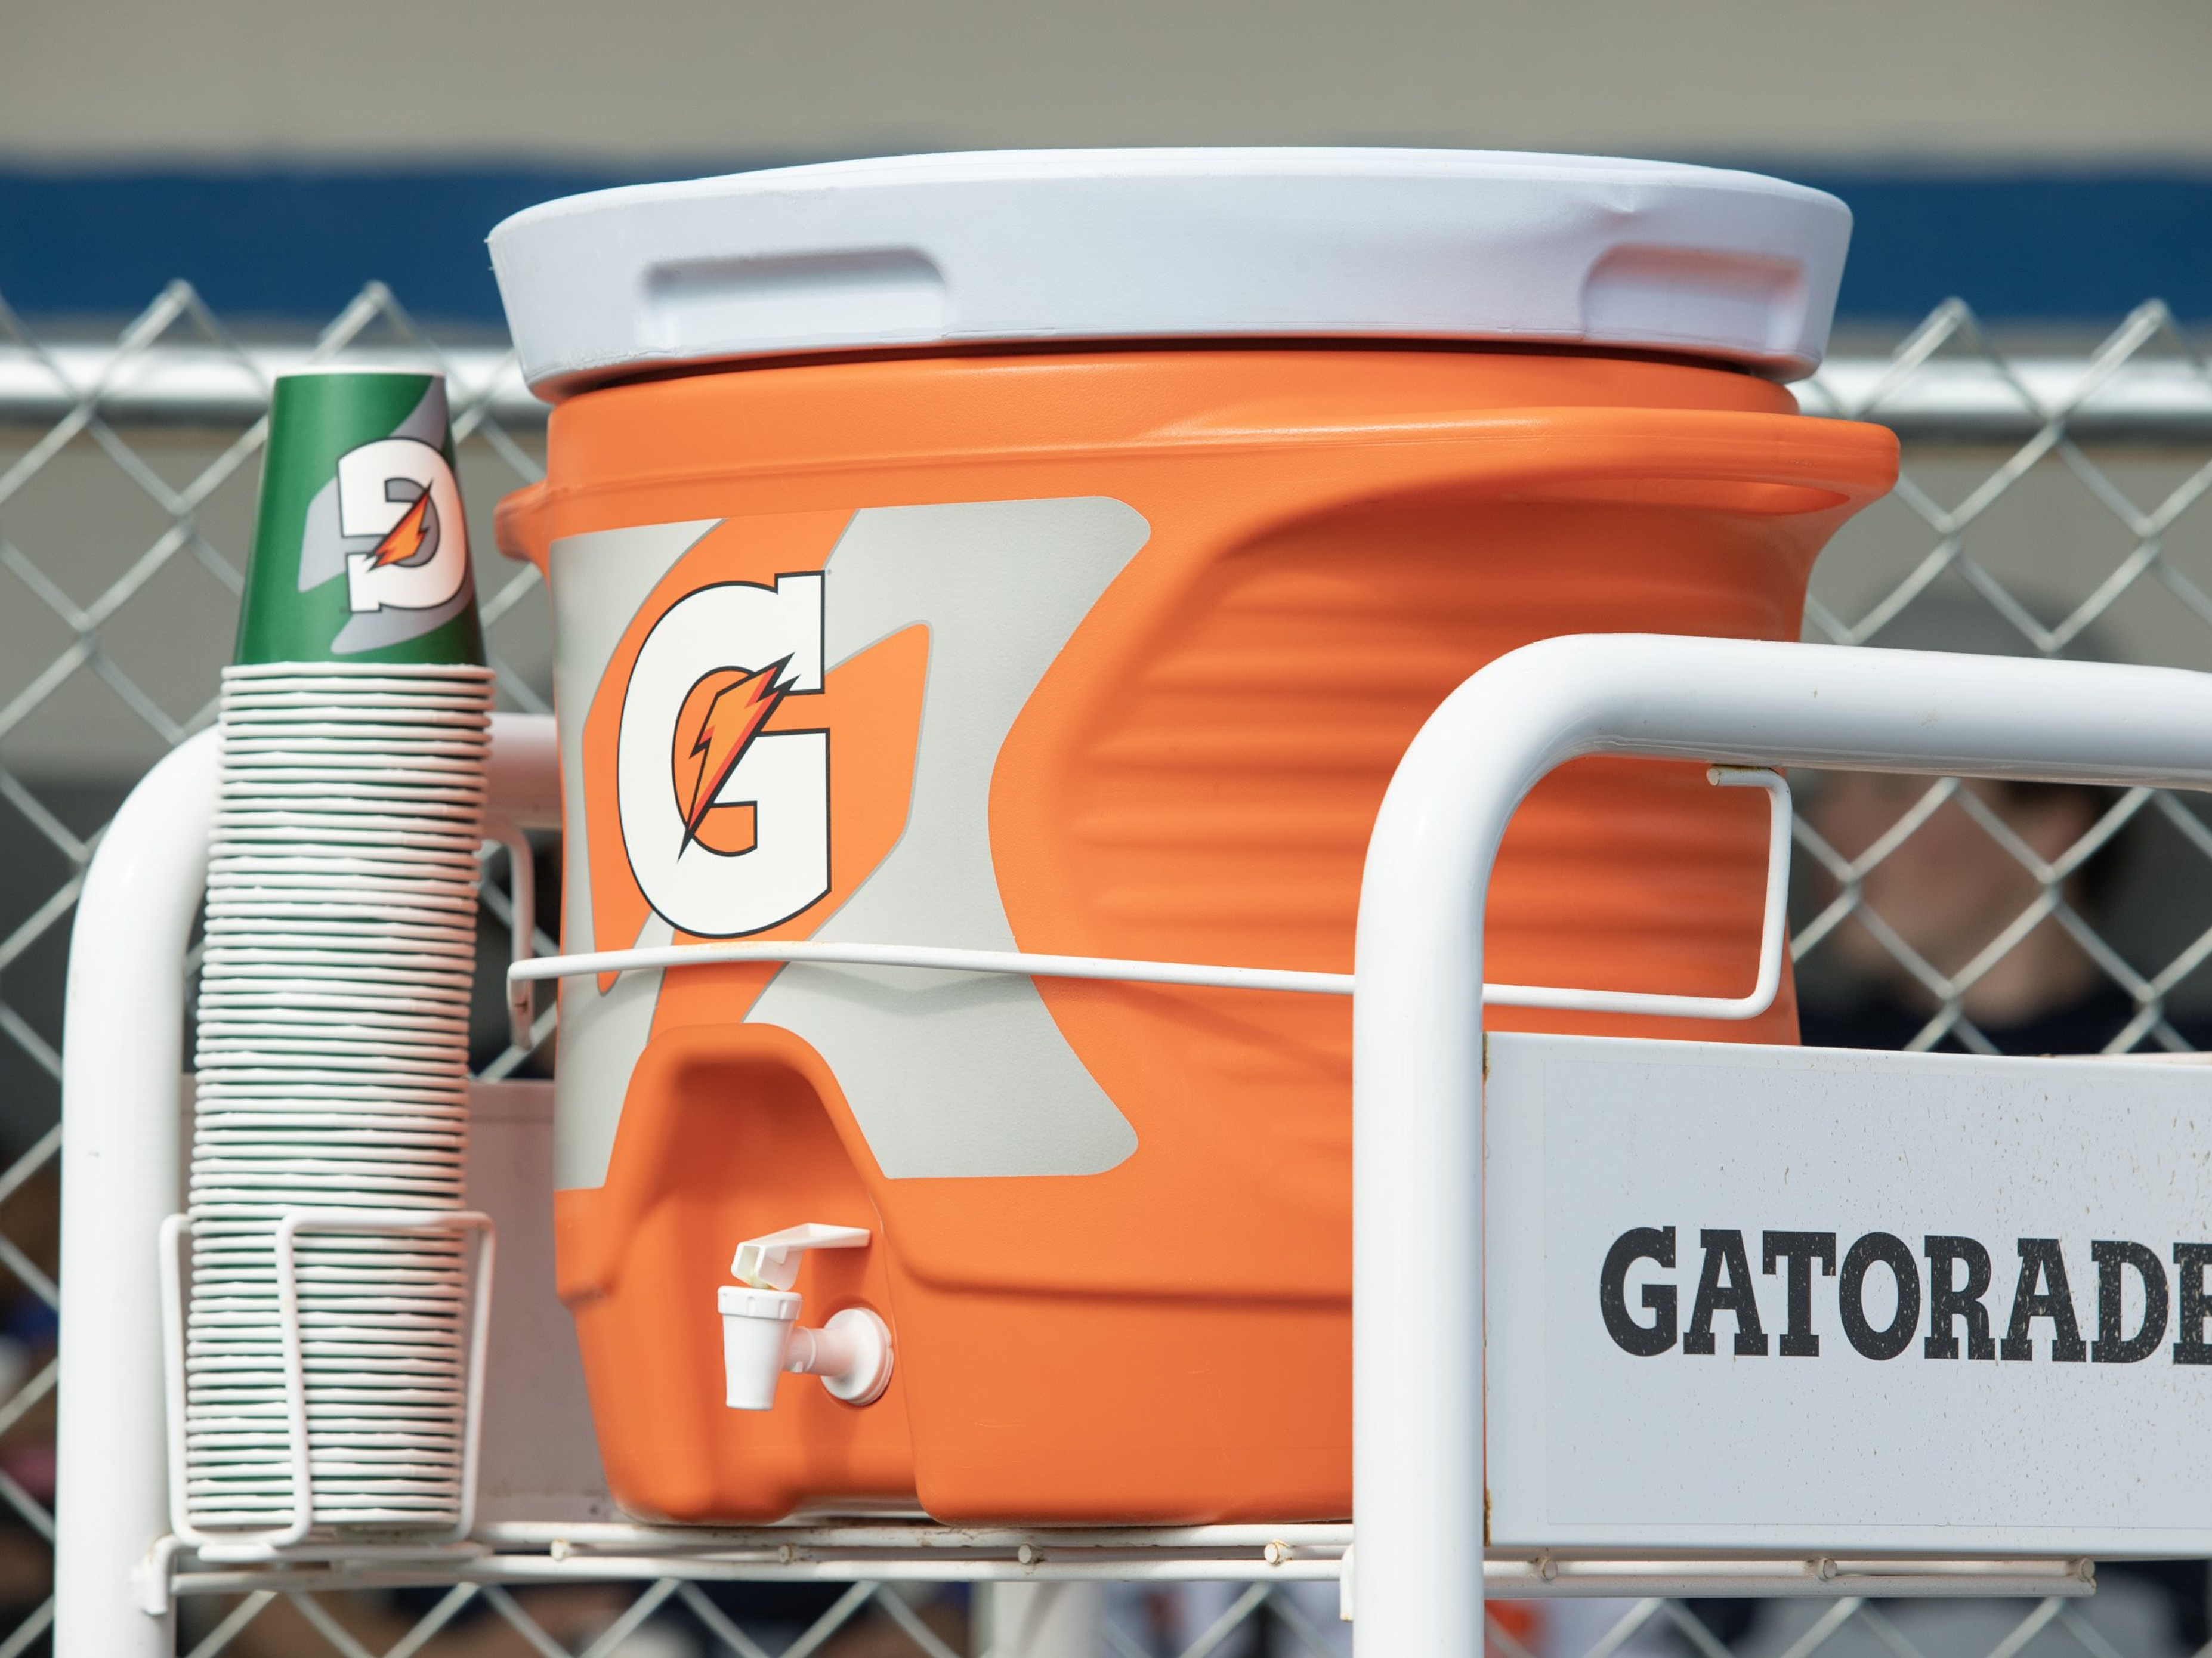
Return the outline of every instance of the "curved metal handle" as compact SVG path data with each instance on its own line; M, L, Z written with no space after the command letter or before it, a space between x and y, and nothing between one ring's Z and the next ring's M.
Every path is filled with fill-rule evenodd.
M1355 975L1351 974L901 944L786 940L708 943L516 959L507 971L510 995L536 981L637 970L732 963L775 963L903 968L1344 996L1353 994ZM1639 1016L1747 1020L1765 1013L1778 995L1786 953L1787 907L1793 808L1787 782L1777 771L1755 767L1713 766L1706 775L1716 786L1763 787L1771 799L1769 842L1759 966L1752 990L1735 998L1486 983L1480 993L1484 1005Z

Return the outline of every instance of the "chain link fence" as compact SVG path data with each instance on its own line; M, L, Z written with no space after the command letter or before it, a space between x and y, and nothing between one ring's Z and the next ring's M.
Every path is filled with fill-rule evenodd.
M372 284L305 349L241 342L181 283L167 290L110 345L44 342L0 301L0 1656L43 1651L49 1624L61 989L72 909L108 815L150 761L210 720L248 551L270 363L411 357L447 367L473 545L488 552L490 503L540 473L544 427L501 343L433 342L387 290ZM1840 536L1815 573L1808 639L2212 665L2212 371L2160 305L2144 305L2090 352L2008 355L1954 301L1885 354L1844 358L1800 392L1810 412L1889 421L1907 440L1905 481ZM2212 830L2189 802L2156 791L2044 790L1838 778L1810 782L1799 825L1796 956L1810 1040L1983 1051L2191 1049L2212 1024ZM862 1658L983 1651L964 1590L862 1582L817 1600L669 1579L642 1586L457 1587L412 1595L263 1592L190 1604L183 1646L191 1653L423 1654ZM2209 1652L2203 1574L2185 1564L2116 1581L2093 1602L1544 1602L1493 1606L1498 1658L2154 1658ZM1118 1658L1266 1658L1344 1651L1333 1593L1261 1584L1171 1592L1114 1590L1103 1642ZM477 583L502 707L548 712L548 624L535 571L485 561ZM492 997L478 1042L487 1078L538 1066L537 1049L509 1043ZM503 853L486 871L487 965L499 960L508 915Z

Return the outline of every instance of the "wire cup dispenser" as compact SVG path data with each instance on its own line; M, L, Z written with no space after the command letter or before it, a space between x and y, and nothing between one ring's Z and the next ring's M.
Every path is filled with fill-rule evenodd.
M163 1372L171 1527L175 1540L210 1563L269 1563L288 1558L418 1559L485 1552L473 1542L495 1247L492 1218L480 1212L318 1208L286 1210L275 1226L279 1327L283 1353L284 1449L290 1473L290 1512L283 1522L258 1533L207 1531L194 1523L187 1508L185 1323L179 1247L192 1233L191 1217L173 1214L161 1224L160 1266L164 1351ZM463 1234L473 1242L459 1515L444 1531L376 1542L378 1527L326 1526L314 1537L314 1460L307 1408L306 1338L301 1321L297 1239L316 1231L409 1236Z

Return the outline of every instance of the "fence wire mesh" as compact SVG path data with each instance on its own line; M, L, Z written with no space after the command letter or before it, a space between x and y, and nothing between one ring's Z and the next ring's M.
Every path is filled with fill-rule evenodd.
M178 283L98 353L45 339L0 307L0 908L1 1266L13 1280L0 1337L0 1658L44 1650L49 1630L61 988L72 910L108 815L151 760L210 720L248 549L270 361ZM1907 440L1897 493L1844 530L1820 564L1806 617L1808 639L2212 665L2212 371L2160 304L2145 304L2063 374L2029 373L1955 301L1933 313L1881 361L1835 368L1802 392L1809 410L1899 424ZM1830 780L1807 791L1794 944L1811 1037L1984 1052L2198 1047L2212 951L2212 832L2191 803L2154 790L2030 792L1973 784ZM988 1644L962 1589L857 1582L817 1603L668 1578L646 1585L459 1586L410 1595L261 1592L192 1605L180 1646L195 1658L277 1652L775 1658L955 1657ZM1496 1606L1491 1637L1497 1658L2119 1658L2209 1652L2203 1573L2184 1564L2114 1581L2093 1602L1556 1602ZM1100 1649L1124 1658L1267 1658L1346 1650L1331 1588L1264 1584L1111 1591ZM514 398L512 363L471 343L472 374L453 377L453 422L476 547L488 550L490 502L541 472L543 425ZM547 712L547 621L535 571L483 562L478 587L502 707ZM447 356L387 290L371 284L313 341L307 361L335 363L399 349L442 367ZM508 1042L495 998L483 1017L480 1072L493 1079L526 1070L551 1031L549 1005L526 1047ZM162 401L163 365L186 360L244 380L242 398ZM508 920L505 854L487 854L488 952L499 950Z

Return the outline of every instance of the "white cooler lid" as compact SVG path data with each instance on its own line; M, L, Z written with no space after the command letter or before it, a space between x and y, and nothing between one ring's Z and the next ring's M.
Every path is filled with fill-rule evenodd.
M981 152L813 165L599 191L540 204L508 218L490 234L490 252L526 379L550 399L620 375L672 366L796 353L1003 342L1268 337L1567 343L1718 357L1786 380L1811 373L1824 351L1851 222L1848 208L1829 194L1748 173L1648 161L1446 149L1164 149Z

